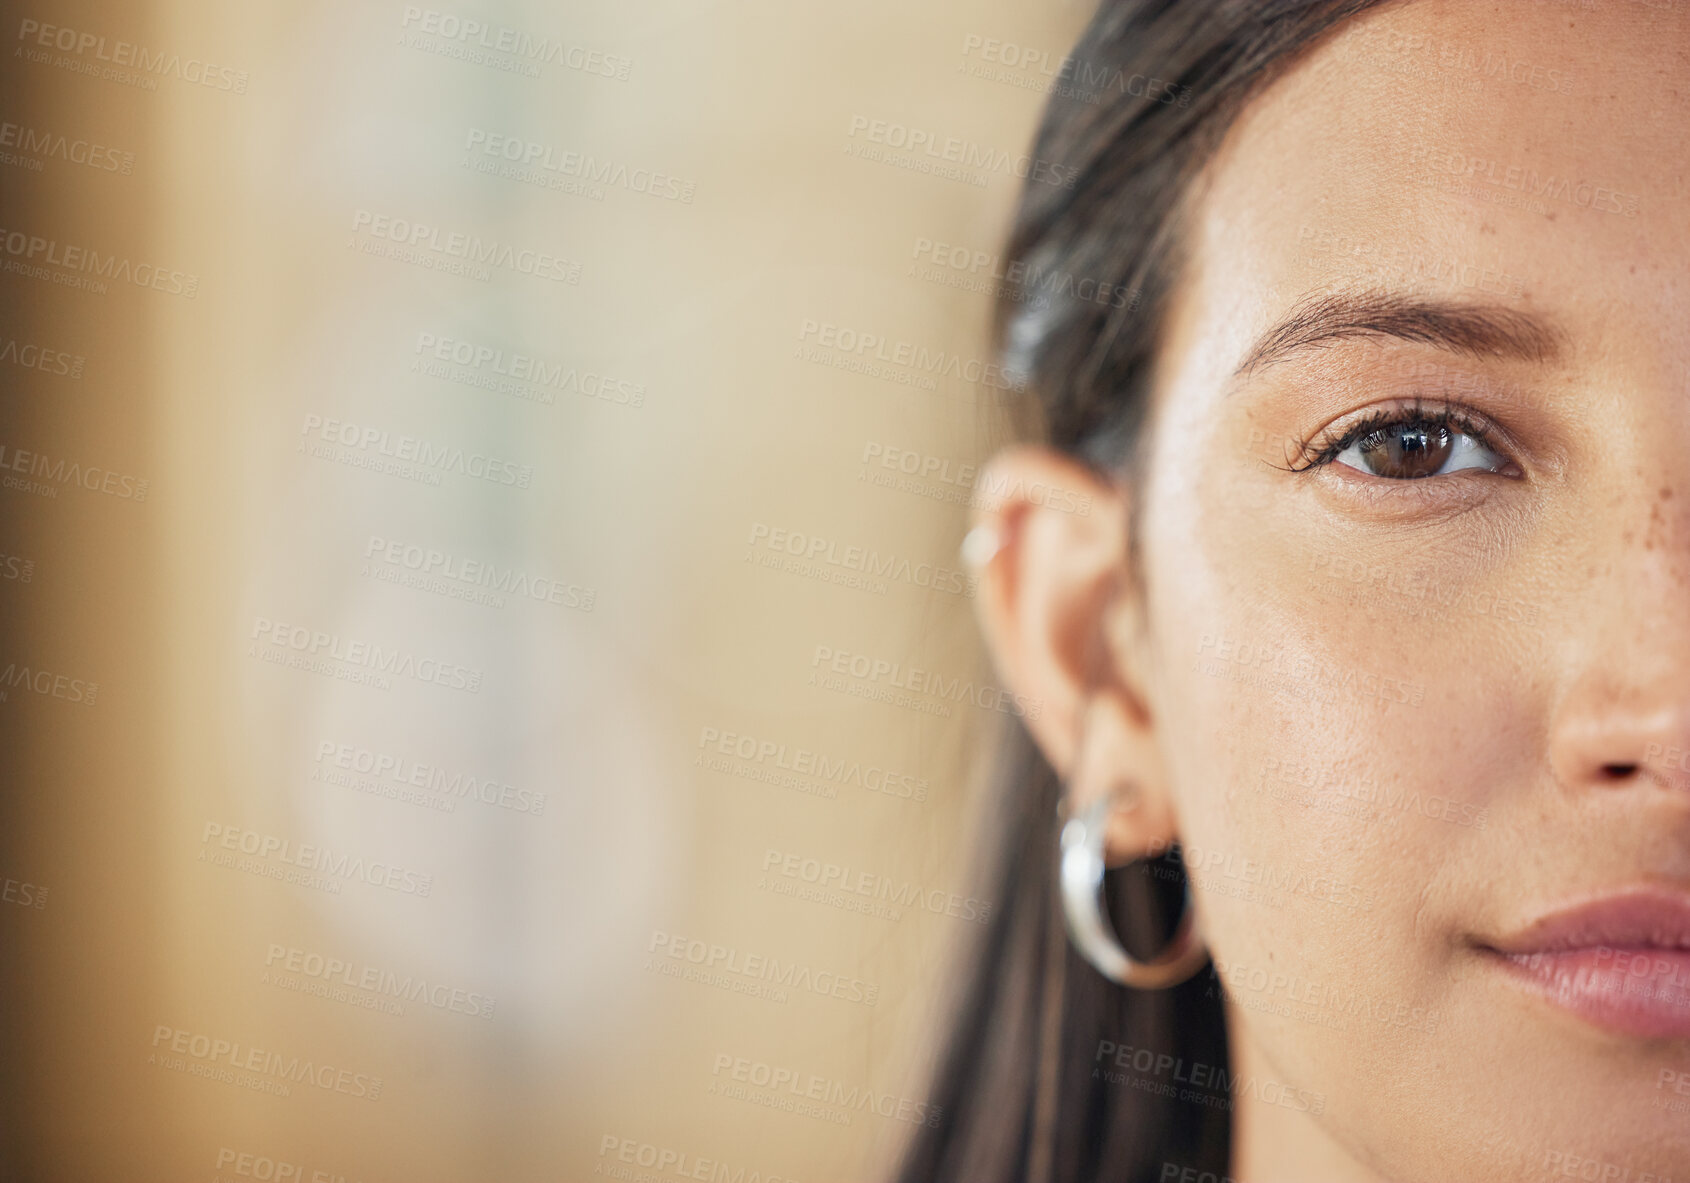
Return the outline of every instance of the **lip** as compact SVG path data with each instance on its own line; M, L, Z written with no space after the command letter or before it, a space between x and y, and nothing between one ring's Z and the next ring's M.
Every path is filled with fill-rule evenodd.
M1544 914L1508 936L1480 945L1508 978L1531 993L1592 1024L1622 1034L1651 1039L1690 1039L1690 893L1638 888L1585 901Z

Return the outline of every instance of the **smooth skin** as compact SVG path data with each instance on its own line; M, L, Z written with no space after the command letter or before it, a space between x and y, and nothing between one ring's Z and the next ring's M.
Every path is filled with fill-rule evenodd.
M1160 351L1145 467L1130 489L1043 447L999 453L987 487L1064 485L1093 500L1086 516L1015 494L975 516L1001 543L984 568L977 612L1002 677L1047 708L1028 723L1078 805L1131 784L1109 830L1112 862L1183 843L1203 934L1223 978L1235 1073L1321 1098L1318 1114L1259 1087L1236 1097L1233 1175L1241 1183L1690 1178L1690 1113L1670 1074L1690 1071L1690 1041L1620 1035L1543 1001L1501 973L1482 948L1568 900L1642 886L1690 893L1690 554L1690 19L1683 3L1410 0L1350 21L1251 101L1190 197L1180 284ZM1305 470L1302 445L1417 399L1484 427L1486 446L1455 423L1430 476L1379 475L1360 447ZM1324 315L1264 341L1274 327L1325 296ZM1142 585L1127 573L1128 529L1141 529Z

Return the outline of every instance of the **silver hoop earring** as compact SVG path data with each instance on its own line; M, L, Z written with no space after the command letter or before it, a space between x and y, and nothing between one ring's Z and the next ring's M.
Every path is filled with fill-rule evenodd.
M1112 929L1101 896L1105 866L1104 849L1106 822L1114 804L1106 795L1066 822L1061 832L1060 887L1069 936L1081 954L1105 976L1118 983L1137 989L1157 989L1176 985L1190 977L1207 960L1207 952L1196 930L1193 902L1188 883L1183 910L1175 935L1164 952L1153 961L1137 961L1127 954Z

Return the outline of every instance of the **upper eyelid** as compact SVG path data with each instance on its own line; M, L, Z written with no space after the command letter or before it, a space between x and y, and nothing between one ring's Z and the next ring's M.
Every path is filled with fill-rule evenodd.
M1482 446L1491 447L1493 436L1487 425L1469 420L1465 415L1447 413L1431 416L1420 413L1386 413L1379 417L1360 421L1341 433L1331 446L1345 452L1374 432L1401 426L1408 426L1428 422L1449 428L1452 432L1476 439Z

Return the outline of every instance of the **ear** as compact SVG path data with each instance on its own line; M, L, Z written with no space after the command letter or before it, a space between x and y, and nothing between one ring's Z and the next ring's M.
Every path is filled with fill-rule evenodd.
M980 575L975 609L998 675L1010 689L1038 706L1023 718L1032 736L1066 785L1070 813L1129 785L1109 823L1108 850L1119 861L1165 850L1178 834L1148 700L1147 667L1139 650L1144 616L1127 569L1129 519L1125 491L1084 465L1050 448L1022 446L1000 452L979 473L974 525L964 549Z

